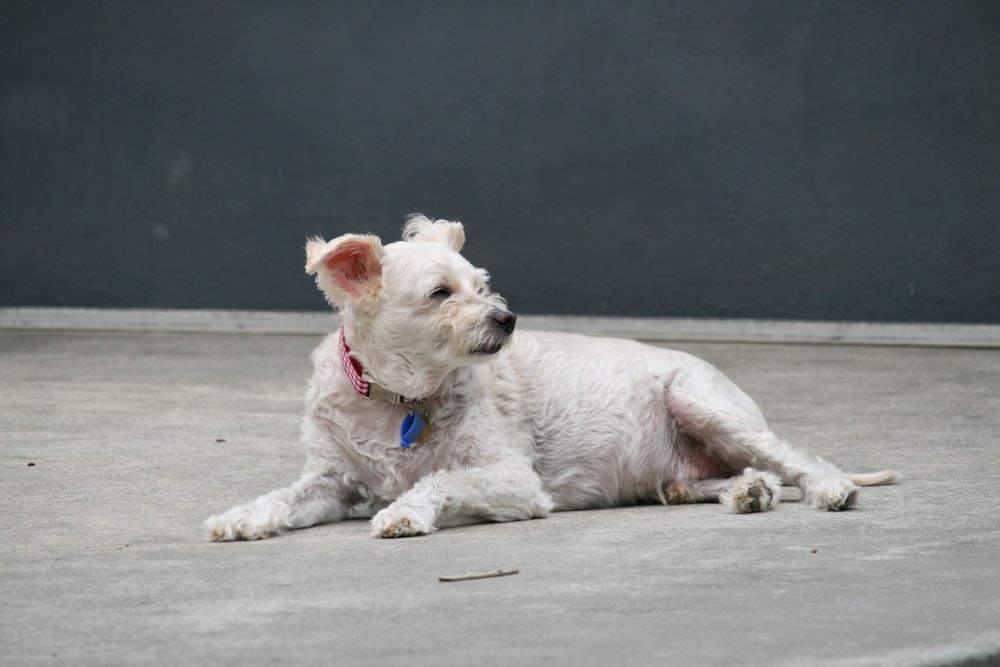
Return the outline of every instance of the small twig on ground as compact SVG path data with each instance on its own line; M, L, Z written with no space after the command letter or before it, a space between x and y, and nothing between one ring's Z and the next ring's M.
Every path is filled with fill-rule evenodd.
M439 582L450 582L490 578L511 575L520 573L518 569L497 569L499 570L481 573L474 573L459 575L444 575L438 577Z

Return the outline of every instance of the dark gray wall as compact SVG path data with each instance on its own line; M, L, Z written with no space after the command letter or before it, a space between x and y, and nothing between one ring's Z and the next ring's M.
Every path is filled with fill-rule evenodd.
M1000 322L1000 2L988 1L666 1L190 2L6 1L0 22L0 305L301 309L326 307L302 271L305 236L370 231L394 239L409 211L460 219L468 226L467 256L492 271L495 285L519 312L685 316Z

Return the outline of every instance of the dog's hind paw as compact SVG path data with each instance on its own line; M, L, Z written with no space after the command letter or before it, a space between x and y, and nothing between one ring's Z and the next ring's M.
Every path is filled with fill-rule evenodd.
M805 490L805 496L813 508L837 511L849 508L856 503L859 487L852 482L847 475L824 478L808 486Z
M392 505L377 513L371 521L371 537L391 538L404 537L428 534L434 530L433 525L424 518L419 512L412 508L403 506L399 507Z
M770 473L747 468L741 477L736 480L734 484L720 495L720 502L726 505L733 511L739 513L747 513L767 511L773 509L780 500L781 484L777 476Z

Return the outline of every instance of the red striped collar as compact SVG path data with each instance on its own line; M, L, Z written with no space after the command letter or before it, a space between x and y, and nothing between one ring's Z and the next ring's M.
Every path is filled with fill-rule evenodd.
M410 403L411 401L365 377L364 368L360 362L350 356L350 350L345 338L344 326L342 324L339 331L340 358L343 367L352 385L358 394L369 399L386 401L393 404Z

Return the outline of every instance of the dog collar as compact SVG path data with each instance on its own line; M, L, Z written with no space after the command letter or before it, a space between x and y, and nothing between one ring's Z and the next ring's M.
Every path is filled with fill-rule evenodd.
M343 324L339 329L340 356L342 364L354 389L361 395L368 399L381 400L392 404L409 403L403 396L388 389L374 382L370 377L366 377L362 364L350 356L350 349L346 342Z
M431 430L426 403L419 399L409 399L380 385L367 376L361 363L350 356L350 349L346 341L343 324L339 331L340 358L343 367L356 392L367 399L383 401L395 405L403 403L411 406L400 427L400 447L409 448L414 444L425 441L429 436ZM419 412L415 411L414 407L419 408Z

